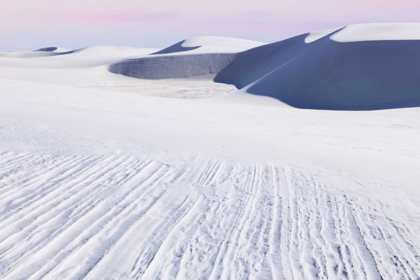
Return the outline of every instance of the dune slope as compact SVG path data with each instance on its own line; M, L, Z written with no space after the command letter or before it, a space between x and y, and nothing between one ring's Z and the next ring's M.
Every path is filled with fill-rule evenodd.
M329 35L310 43L305 43L306 34L280 42L255 48L238 54L233 62L216 76L215 82L231 83L240 88L248 86L247 92L258 95L263 95L273 97L294 107L312 109L347 110L367 110L384 109L420 106L420 80L418 75L420 68L420 40L382 40L343 42L332 41Z
M149 57L134 59L129 59L109 65L109 71L116 74L120 74L131 77L147 79L183 78L211 74L215 74L219 72L233 61L235 54L198 54L194 55Z
M215 74L219 72L232 62L236 55L236 53L262 45L264 43L240 39L208 36L206 37L199 37L187 39L152 54L152 56L138 58L121 61L110 65L109 70L110 72L136 78L151 79L185 78L210 74Z
M192 100L154 97L116 91L1 80L0 98L0 278L7 279L308 279L418 279L420 275L420 201L418 164L420 159L418 108L369 112L342 112L244 105L206 99ZM157 82L155 91L167 85Z

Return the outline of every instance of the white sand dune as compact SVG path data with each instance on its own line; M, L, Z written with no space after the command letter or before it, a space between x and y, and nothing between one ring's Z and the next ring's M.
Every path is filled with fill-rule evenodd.
M72 51L63 48L55 47L44 47L46 48L41 48L33 51L25 52L0 52L0 57L19 58L29 58L44 57L48 57L58 55L66 54Z
M30 52L0 52L0 59L1 57L10 58L31 58L44 57L48 57L57 55L61 54L59 52L47 51L34 51Z
M372 110L420 106L420 80L417 73L420 69L420 24L382 24L349 26L339 30L322 32L311 35L304 34L279 42L258 47L238 54L233 61L216 76L215 81L233 84L239 88L247 87L247 92L258 95L273 97L293 107L312 109L343 110Z
M148 79L186 78L219 73L223 69L233 61L237 53L263 45L264 43L234 38L216 37L207 36L209 37L197 37L184 40L164 49L154 53L150 56L126 60L112 64L109 68L110 72L136 78Z
M206 54L184 55L168 55L156 57L148 57L124 60L110 65L109 67L109 71L116 74L121 74L126 76L144 79L157 79L180 78L186 78L213 74L217 74L230 64L235 59L236 55L227 53L221 53L219 54Z
M109 70L113 73L143 79L160 79L185 78L211 74L216 74L215 81L234 85L240 89L246 88L246 92L257 95L271 97L293 107L310 109L345 110L372 110L420 106L420 96L418 92L420 81L417 76L420 66L420 40L417 40L420 30L420 24L364 24L306 34L275 43L263 45L255 42L222 39L217 37L200 37L183 41L148 56L120 61L109 66Z
M102 66L125 59L135 57L141 57L146 56L158 50L154 48L138 48L114 46L93 46L80 49L68 51L68 50L54 52L44 51L0 53L0 68L78 68ZM19 60L10 58L28 58Z
M332 40L339 42L349 42L372 41L397 40L420 40L420 23L376 23L374 24L359 24L351 25L346 27L341 31L331 37Z
M184 40L157 52L154 54L176 54L180 53L182 55L186 54L211 53L237 53L266 44L261 42L246 40L242 39L225 37L207 36L201 37L195 37Z
M205 37L182 44L183 51L152 55L159 50L101 46L85 48L60 55L26 58L0 56L0 279L419 279L420 273L420 191L418 187L420 162L420 108L402 108L371 111L301 110L283 104L310 104L312 108L346 104L345 109L361 109L359 90L371 97L363 104L371 106L406 98L419 91L415 77L418 64L418 49L415 40L406 41L344 42L335 42L332 38L342 32L348 40L357 36L347 28L303 35L277 43L242 49L240 41ZM395 86L380 94L359 81L361 66L376 70L374 75L361 71L374 84ZM115 64L137 71L149 79L133 78L108 72ZM324 84L328 73L340 72L329 84ZM317 92L323 86L331 90L330 95ZM292 99L285 99L281 92L289 90ZM174 79L180 73L191 77ZM213 83L214 73L217 79L226 83ZM384 67L395 64L397 70ZM159 75L169 79L155 79ZM347 87L353 81L357 86Z
M311 32L305 39L305 43L311 43L316 41L333 33L342 28L335 28L333 29L324 30L313 32Z

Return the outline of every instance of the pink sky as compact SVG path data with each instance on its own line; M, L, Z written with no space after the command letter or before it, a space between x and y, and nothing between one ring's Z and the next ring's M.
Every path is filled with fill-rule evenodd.
M165 1L159 0L71 0L67 1L49 0L2 0L0 12L0 35L2 39L0 50L24 50L53 45L68 48L75 48L99 44L155 47L163 47L189 37L205 35L228 36L271 42L280 40L291 36L318 30L344 26L352 23L375 22L414 22L419 20L420 1L416 0L353 0L349 1L327 0L297 0L293 1L269 0L248 1L232 0L195 1L189 0Z

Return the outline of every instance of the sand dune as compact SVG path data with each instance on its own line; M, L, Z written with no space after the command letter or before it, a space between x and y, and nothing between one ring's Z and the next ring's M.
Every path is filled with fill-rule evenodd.
M372 41L402 40L420 40L420 23L377 23L373 24L358 24L352 25L345 27L342 31L335 34L330 38L333 40L339 42L349 42Z
M183 78L212 74L217 74L234 60L235 54L222 53L220 54L207 54L185 55L166 56L131 59L112 64L109 67L109 71L116 74L120 74L131 77L147 79Z
M109 70L110 72L136 78L151 79L185 78L218 73L224 68L232 62L235 57L236 53L262 45L263 43L234 38L216 37L199 37L187 39L152 54L154 56L149 56L136 59L131 59L123 61L110 65Z
M420 80L417 74L420 68L420 24L365 24L305 34L282 41L266 45L250 41L212 37L200 37L186 40L154 53L150 56L122 61L110 65L109 70L113 73L144 79L184 78L208 74L217 74L214 80L221 83L233 84L239 89L245 88L248 93L274 98L293 107L308 109L341 110L371 110L413 107L420 106Z
M160 54L171 54L183 52L188 52L188 54L197 53L236 53L240 52L256 47L266 44L261 42L246 40L242 39L225 37L207 36L201 37L195 37L184 40L166 48L154 53L155 55Z
M420 81L418 74L420 67L420 42L412 31L420 32L420 25L400 24L396 29L394 25L381 27L382 36L375 34L379 26L349 27L332 33L309 43L305 43L306 34L295 37L279 42L255 48L238 54L233 62L219 73L215 78L216 82L230 83L240 88L247 87L248 93L273 97L293 107L311 109L346 110L371 110L410 107L420 106ZM359 29L363 31L363 41L338 42L333 39L352 40ZM395 32L399 33L406 28L408 36L391 36ZM390 35L393 40L386 40ZM371 34L372 40L366 35Z
M37 50L29 52L0 52L0 57L15 58L27 58L46 57L64 54L67 52L66 50L60 51L56 47L52 47L50 48L44 48Z

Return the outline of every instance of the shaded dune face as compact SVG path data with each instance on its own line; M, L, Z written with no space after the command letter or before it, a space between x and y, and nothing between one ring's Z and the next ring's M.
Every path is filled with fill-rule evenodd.
M237 54L197 54L193 55L180 55L170 56L150 57L124 60L110 65L108 69L112 73L125 75L126 76L145 79L157 79L180 78L185 78L210 74L215 74L219 72L233 61L236 55Z
M229 83L234 85L239 88L242 88L255 82L276 69L283 64L291 60L306 50L308 45L304 43L304 39L309 34L305 34L282 41L258 47L238 54L233 62L218 74L215 79L216 82Z
M215 78L215 82L230 83L239 88L251 85L246 91L252 94L273 97L293 107L309 109L344 110L372 110L411 107L420 107L420 41L416 40L384 41L370 41L341 43L329 39L331 34L307 45L304 41L307 34L276 43L255 48L238 54L233 62L219 73Z
M154 53L152 53L152 55L165 54L175 53L189 51L194 50L200 48L200 46L190 47L183 47L182 44L186 41L184 40L179 42L164 49Z
M28 52L0 52L0 57L19 58L34 58L45 57L58 56L70 54L77 52L79 50L66 51L60 52L56 51L59 49L56 47L45 47L47 48L43 48Z
M52 52L57 50L57 47L45 47L47 48L43 48L35 50L35 51L44 52Z

